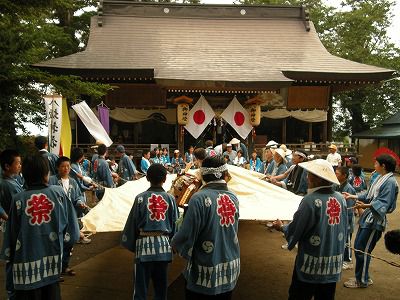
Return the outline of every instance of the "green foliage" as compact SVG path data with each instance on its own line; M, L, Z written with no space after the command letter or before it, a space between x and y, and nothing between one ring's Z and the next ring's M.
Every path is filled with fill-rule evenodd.
M39 70L30 66L40 61L70 54L83 50L88 38L90 16L94 14L94 6L97 5L97 1L89 0L46 0L6 1L2 0L0 4L1 17L0 22L0 80L0 144L4 146L18 147L20 141L17 137L17 129L26 132L26 123L31 122L38 125L44 125L45 113L42 97L47 92L53 92L60 93L69 99L73 100L83 94L98 98L105 94L110 87L106 85L81 81L78 77L70 76L56 76ZM89 7L93 7L90 11Z
M323 44L331 54L357 62L400 71L400 49L390 41L387 31L391 24L394 1L390 0L344 0L339 8L328 5L328 1L316 0L244 0L239 2L243 4L295 5L303 5L307 7L310 13L310 17L313 22ZM334 95L334 117L333 128L335 139L379 125L384 120L398 111L400 106L400 80L394 79L378 85L372 85L365 87L361 87Z

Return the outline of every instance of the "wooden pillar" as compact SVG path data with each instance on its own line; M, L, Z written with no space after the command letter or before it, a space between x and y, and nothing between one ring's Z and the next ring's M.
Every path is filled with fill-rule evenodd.
M178 125L178 143L177 147L181 154L184 155L184 125Z
M286 134L287 130L287 118L283 118L282 121L282 142L280 142L286 144L286 140L287 136Z
M314 123L310 122L309 121L308 132L308 142L312 142L313 138L312 124Z
M324 123L324 134L326 134L326 138L324 138L324 142L328 141L326 140L332 141L333 114L333 107L332 102L333 104L332 95L332 89L333 88L329 87L328 100L328 112L326 126L326 128Z
M323 132L323 141L321 142L326 143L326 142L328 138L328 134L327 136L328 130L327 131L328 123L329 122L325 121L323 123L323 130L322 128Z

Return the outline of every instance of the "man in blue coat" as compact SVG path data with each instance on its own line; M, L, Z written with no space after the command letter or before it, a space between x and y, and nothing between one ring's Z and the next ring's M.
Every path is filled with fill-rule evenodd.
M183 273L186 280L186 299L231 299L232 292L236 285L240 272L240 250L238 238L239 206L237 195L228 190L226 180L229 176L225 162L222 156L219 155L205 158L200 169L205 184L200 191L194 194L191 199L181 227L172 240L172 246L181 256L187 260L187 266Z
M288 225L284 225L279 219L274 222L275 229L283 231L290 251L298 242L298 252L296 258L291 285L289 289L289 299L303 299L328 300L335 298L336 282L340 280L342 270L343 256L347 232L347 208L345 199L341 194L333 190L332 184L339 184L332 167L326 160L318 159L313 161L298 164L308 172L308 193L302 200L292 220Z
M118 145L116 148L116 154L120 159L118 166L118 174L120 178L123 182L121 184L126 183L124 182L129 181L137 179L137 171L135 166L133 162L125 152L125 147L122 145Z

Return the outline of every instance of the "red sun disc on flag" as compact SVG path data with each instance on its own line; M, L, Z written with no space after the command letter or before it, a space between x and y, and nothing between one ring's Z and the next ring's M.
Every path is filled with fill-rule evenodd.
M195 123L199 125L204 123L205 119L205 114L203 110L197 110L193 115L193 119Z
M243 113L241 112L236 112L234 116L234 120L237 126L239 126L243 125L244 121L245 121L245 117Z

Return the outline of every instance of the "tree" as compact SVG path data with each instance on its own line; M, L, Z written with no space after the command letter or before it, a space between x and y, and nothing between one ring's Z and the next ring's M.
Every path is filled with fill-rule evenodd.
M31 65L40 61L55 57L70 54L82 50L88 37L89 19L93 12L83 11L82 8L95 4L96 1L82 0L78 1L68 0L53 1L49 0L22 0L18 1L1 1L0 6L1 17L0 22L0 73L0 139L1 147L18 147L17 129L27 132L25 126L28 121L38 125L45 123L45 112L42 97L49 88L71 99L77 99L82 93L96 98L100 97L108 90L110 86L81 81L77 76L56 76L39 70Z
M322 42L330 53L353 61L383 67L394 70L400 71L400 49L390 42L387 30L390 26L392 21L391 11L395 1L387 0L350 0L342 1L341 6L337 8L327 5L327 1L317 0L242 0L241 4L262 4L305 5L309 10L311 19ZM400 109L400 80L394 78L379 85L363 87L334 95L334 114L335 118L333 131L336 138L340 137L379 125L385 119Z

